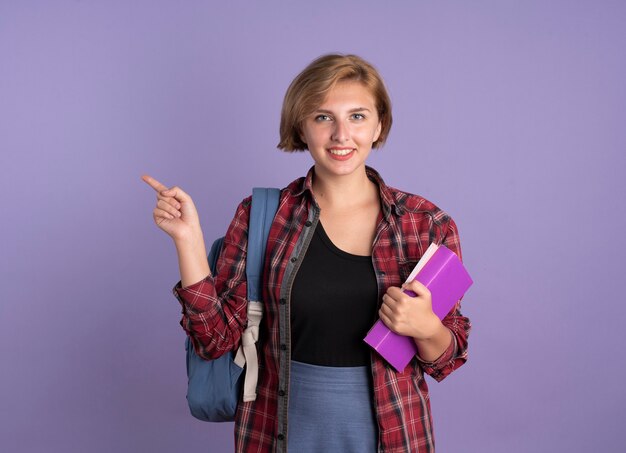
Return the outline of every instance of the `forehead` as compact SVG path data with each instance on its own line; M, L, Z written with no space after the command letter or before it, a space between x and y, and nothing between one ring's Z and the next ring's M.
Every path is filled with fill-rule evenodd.
M350 108L361 107L371 109L375 108L375 101L374 96L368 87L362 83L357 81L340 81L331 89L319 108L323 109L333 107L345 107Z

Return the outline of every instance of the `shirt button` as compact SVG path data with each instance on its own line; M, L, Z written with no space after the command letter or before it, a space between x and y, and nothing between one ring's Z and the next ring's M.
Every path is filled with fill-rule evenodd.
M286 305L286 300L285 298L281 298L279 301L280 304L282 305Z
M292 263L295 263L297 261L297 257L292 257L291 260Z
M307 220L305 223L306 228L307 227L310 227L312 224L312 222Z
M278 434L277 439L281 441L284 440L285 436L281 433L282 434Z
M287 350L287 345L285 344L281 344L280 347L281 350L283 351Z
M283 390L279 390L278 395L282 397L285 396L286 392Z

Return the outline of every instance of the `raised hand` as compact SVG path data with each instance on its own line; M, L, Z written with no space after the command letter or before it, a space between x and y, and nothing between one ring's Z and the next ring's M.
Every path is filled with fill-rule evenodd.
M153 211L153 218L157 226L168 234L175 242L192 240L194 235L201 232L198 214L194 204L192 198L180 188L176 186L169 188L150 176L144 175L141 179L156 191L157 203Z
M157 204L153 211L153 217L157 226L168 234L174 241L177 251L182 285L187 286L199 281L207 276L210 272L206 256L206 249L196 208L191 197L177 186L169 188L150 176L144 175L141 179L155 190L157 195Z

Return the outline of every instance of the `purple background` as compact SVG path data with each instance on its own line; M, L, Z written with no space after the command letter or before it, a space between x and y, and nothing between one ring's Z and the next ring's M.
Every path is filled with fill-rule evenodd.
M439 452L489 453L622 451L626 366L619 347L626 309L618 282L623 281L626 220L624 207L626 132L626 5L619 1L333 2L101 1L2 1L0 5L0 167L1 171L0 450L4 452L119 452L230 451L233 425L202 424L189 416L185 401L184 336L178 324L180 308L169 292L178 276L172 242L152 224L153 192L138 179L144 172L191 192L199 208L206 237L222 235L239 201L256 185L282 186L306 172L311 162L307 154L288 155L275 150L281 100L289 81L312 59L329 51L354 52L374 62L387 80L394 105L395 123L387 146L369 160L389 184L426 196L451 214L460 227L466 265L477 282L465 299L465 312L474 322L469 363L439 385L430 380Z

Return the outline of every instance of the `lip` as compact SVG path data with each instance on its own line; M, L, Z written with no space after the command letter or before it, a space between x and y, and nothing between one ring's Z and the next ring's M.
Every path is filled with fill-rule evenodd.
M354 154L355 148L349 147L332 147L327 149L328 154L332 159L340 161L344 161L350 159ZM350 151L348 153L344 155L340 155L334 154L330 151L344 151L346 150Z

